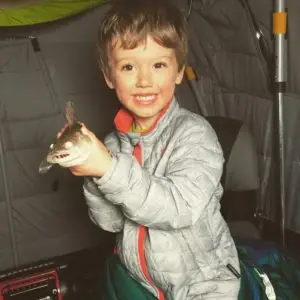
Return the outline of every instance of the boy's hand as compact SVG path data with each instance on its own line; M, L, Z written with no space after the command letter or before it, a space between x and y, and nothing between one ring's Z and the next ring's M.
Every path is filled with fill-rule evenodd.
M83 134L88 135L92 142L92 147L91 152L87 160L83 164L75 166L69 168L73 175L78 176L86 176L101 177L111 168L112 162L112 158L108 150L102 142L96 137L94 133L87 129L83 123L81 130ZM58 134L59 137L65 128L63 128Z

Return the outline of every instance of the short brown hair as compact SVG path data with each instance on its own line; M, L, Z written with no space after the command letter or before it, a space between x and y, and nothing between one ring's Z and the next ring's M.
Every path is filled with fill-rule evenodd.
M122 48L127 49L132 49L144 42L149 35L161 46L174 49L179 69L183 67L185 63L185 59L187 52L187 43L186 24L185 19L181 11L167 0L114 0L110 9L104 18L100 27L97 46L99 57L100 66L104 72L109 73L109 54L119 41Z

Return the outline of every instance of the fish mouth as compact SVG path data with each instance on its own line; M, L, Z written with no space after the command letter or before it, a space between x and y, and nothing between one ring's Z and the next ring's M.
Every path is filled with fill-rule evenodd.
M90 147L87 147L84 149L73 148L72 151L62 150L57 151L52 151L48 154L46 158L47 162L54 164L68 164L81 159L79 158L85 159L90 153Z
M68 152L57 152L55 153L50 153L47 157L47 161L53 163L68 161L69 159L73 159L74 157L75 156Z
M90 151L84 151L86 152L74 153L62 152L58 152L52 153L47 156L46 161L51 164L57 164L61 165L65 167L72 167L74 166L83 164L89 156L90 155Z
M57 159L62 159L69 156L71 154L67 153L62 153L64 154L58 154L52 155L52 158Z

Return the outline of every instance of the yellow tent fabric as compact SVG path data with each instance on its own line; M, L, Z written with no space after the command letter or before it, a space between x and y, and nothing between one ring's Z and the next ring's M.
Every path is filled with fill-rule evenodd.
M0 26L18 26L31 25L45 23L53 21L74 15L88 9L92 8L101 4L107 2L107 0L46 0L36 4L32 4L24 6L18 7L4 8L0 9Z

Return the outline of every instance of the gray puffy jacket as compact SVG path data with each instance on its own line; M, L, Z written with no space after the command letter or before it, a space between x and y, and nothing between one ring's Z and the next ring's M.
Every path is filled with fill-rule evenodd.
M194 299L237 299L239 288L239 281L228 268L228 263L240 272L236 249L227 225L221 215L219 202L223 191L220 181L224 161L221 148L214 131L203 117L180 108L175 98L166 112L160 119L152 131L142 136L138 133L115 131L106 138L105 143L113 155L113 167L101 178L85 178L84 193L89 209L89 215L93 222L106 231L117 232L117 252L121 261L128 270L129 274L160 299L177 300ZM128 118L122 124L130 122Z

